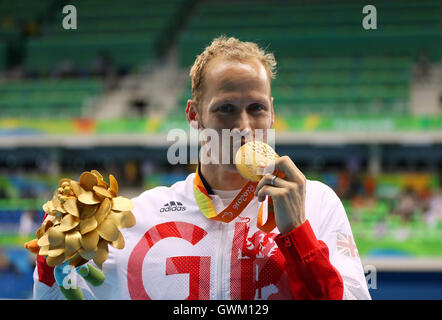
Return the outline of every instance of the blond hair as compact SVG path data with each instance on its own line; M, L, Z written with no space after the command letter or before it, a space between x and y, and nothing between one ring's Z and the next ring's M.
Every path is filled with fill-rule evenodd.
M192 80L192 92L193 100L198 108L203 92L203 84L205 67L209 61L216 57L221 56L229 60L239 60L241 61L250 58L257 58L263 65L267 72L269 79L274 79L276 75L276 61L274 55L263 50L255 43L241 41L233 37L228 38L223 35L212 40L212 43L199 55L197 57L191 69L189 74Z

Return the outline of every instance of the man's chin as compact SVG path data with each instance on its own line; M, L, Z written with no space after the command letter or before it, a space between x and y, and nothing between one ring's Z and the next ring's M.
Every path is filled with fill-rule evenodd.
M225 170L237 173L239 173L237 168L235 164L222 164L222 165L225 169Z

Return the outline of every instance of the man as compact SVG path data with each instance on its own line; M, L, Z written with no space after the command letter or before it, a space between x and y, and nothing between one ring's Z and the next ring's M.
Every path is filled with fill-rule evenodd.
M146 191L134 199L137 224L132 228L122 230L127 244L123 250L110 249L108 260L102 266L107 279L101 287L91 288L80 277L77 284L83 289L85 298L98 299L370 299L363 270L345 211L339 199L331 189L320 182L307 180L289 157L283 156L275 161L274 168L284 173L284 178L267 174L251 189L244 190L249 184L238 172L234 164L212 163L201 161L197 171L169 188L159 187ZM272 128L274 120L273 99L271 95L271 82L276 64L273 55L265 52L255 44L231 38L220 37L214 40L196 60L191 70L193 98L187 102L186 117L193 127L221 131L225 129L251 133L253 140L255 130ZM51 268L40 258L34 276L36 298L49 299L62 297L54 281ZM266 212L269 197L273 200L276 228L262 232L261 208ZM228 209L236 207L241 213L230 222L222 221L225 214L233 215ZM251 202L242 202L246 198Z

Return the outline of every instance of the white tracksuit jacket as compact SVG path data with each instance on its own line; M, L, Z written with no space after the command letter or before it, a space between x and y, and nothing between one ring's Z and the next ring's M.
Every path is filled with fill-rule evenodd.
M134 212L137 222L134 227L121 230L125 239L125 248L121 250L109 246L109 257L102 266L106 277L105 283L98 287L91 286L80 276L76 277L78 286L83 290L86 299L370 299L362 265L353 238L349 222L341 202L332 189L320 182L307 180L306 198L305 202L307 222L286 235L280 235L276 227L269 235L256 228L256 221L260 204L255 197L236 219L228 224L206 218L197 206L193 192L194 172L183 181L178 182L170 187L157 187L144 192L133 200L135 204ZM34 299L65 299L54 281L52 268L47 266L43 257L39 256L34 273ZM217 211L224 207L218 195L212 195L212 199Z

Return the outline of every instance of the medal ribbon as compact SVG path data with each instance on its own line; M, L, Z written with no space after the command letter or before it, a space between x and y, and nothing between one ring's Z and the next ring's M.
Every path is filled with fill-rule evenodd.
M249 182L245 185L234 199L224 210L219 213L216 211L208 193L202 181L197 168L195 175L193 186L194 194L197 203L204 216L210 219L228 223L235 219L246 207L254 197L255 190L258 183L256 182ZM276 226L272 199L269 196L268 203L268 216L267 220L263 225L263 208L264 202L261 204L258 215L257 222L257 227L261 230L267 233L271 232ZM279 177L284 177L284 174L278 170L274 173Z

